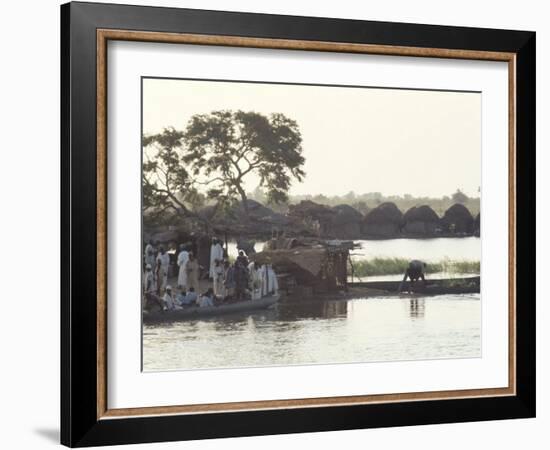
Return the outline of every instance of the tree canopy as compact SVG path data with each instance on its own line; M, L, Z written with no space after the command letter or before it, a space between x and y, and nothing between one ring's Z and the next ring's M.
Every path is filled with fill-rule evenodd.
M466 203L469 199L470 198L459 189L457 189L457 191L452 195L452 199L454 202L461 203L461 204Z
M270 203L279 203L287 200L287 194L293 180L301 181L305 174L302 168L305 160L302 154L302 138L297 122L277 112L268 116L254 112L232 111L215 111L208 114L198 114L191 117L184 131L179 131L173 128L165 128L160 134L143 136L143 148L153 149L156 153L143 161L143 188L144 208L158 212L170 209L185 217L197 217L193 207L209 198L217 206L231 203L237 199L242 202L244 211L248 215L248 204L244 181L253 174L259 178L259 182Z

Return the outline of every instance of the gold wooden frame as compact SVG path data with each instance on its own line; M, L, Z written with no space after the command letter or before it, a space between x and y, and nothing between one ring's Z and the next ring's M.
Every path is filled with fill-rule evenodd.
M515 261L516 257L516 168L515 164L516 154L515 140L516 118L516 53L380 45L237 37L231 36L166 33L107 29L97 29L97 36L97 338L97 419L109 419L132 416L140 416L229 412L249 410L281 409L413 401L505 396L516 396L516 299L515 295L516 277ZM108 409L107 400L107 366L106 362L107 342L107 222L106 217L107 209L107 45L108 40L114 40L260 48L355 53L387 55L499 61L508 63L509 83L509 189L508 196L509 218L508 244L509 248L508 325L509 336L508 349L508 387L499 388L423 392L371 395L255 401L193 405L155 406L138 408Z

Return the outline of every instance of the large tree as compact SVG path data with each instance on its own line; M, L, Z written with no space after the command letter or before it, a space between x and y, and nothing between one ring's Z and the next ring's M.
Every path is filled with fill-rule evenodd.
M142 178L143 200L142 208L144 213L157 217L168 211L175 213L180 217L187 219L191 218L203 221L202 217L195 212L196 207L203 203L203 199L187 169L184 160L184 149L183 132L170 128L166 128L160 133L143 136L143 143L144 152Z
M237 198L241 200L244 212L248 217L248 203L244 184L246 179L253 174L257 176L269 202L279 203L287 200L287 194L293 179L301 181L305 174L302 168L305 161L302 155L302 137L297 123L284 115L277 113L266 116L255 112L233 111L224 110L195 115L191 118L183 135L185 150L183 158L190 174L197 183L207 186L208 197L225 200Z

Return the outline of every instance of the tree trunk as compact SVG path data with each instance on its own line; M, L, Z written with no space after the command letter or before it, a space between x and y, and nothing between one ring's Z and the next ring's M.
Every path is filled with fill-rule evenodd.
M250 219L249 218L249 207L248 205L246 193L243 188L239 185L236 186L236 187L240 195L244 213L245 215L246 220Z

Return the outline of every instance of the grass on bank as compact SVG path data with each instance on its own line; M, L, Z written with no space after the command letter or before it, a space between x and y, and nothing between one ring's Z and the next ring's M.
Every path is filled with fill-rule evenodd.
M361 277L403 274L408 265L409 260L404 258L375 258L371 260L353 262L354 276ZM441 272L450 273L480 274L480 261L456 260L445 259L440 261L428 263L426 268L425 273L437 273Z

